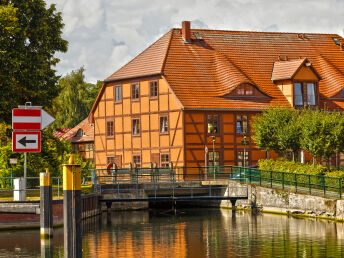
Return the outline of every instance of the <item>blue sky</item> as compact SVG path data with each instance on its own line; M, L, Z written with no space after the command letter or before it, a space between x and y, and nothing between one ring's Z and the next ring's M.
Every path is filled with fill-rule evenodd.
M156 0L46 0L47 4L55 3L57 8L62 14L65 27L63 31L63 38L69 41L69 49L67 53L57 55L61 60L56 68L59 74L63 75L84 66L86 70L86 81L93 82L104 79L130 60L173 27L181 27L181 20L190 20L192 28L265 31L290 32L335 33L343 36L344 22L344 0L233 0L229 1L221 0L178 0L172 1Z

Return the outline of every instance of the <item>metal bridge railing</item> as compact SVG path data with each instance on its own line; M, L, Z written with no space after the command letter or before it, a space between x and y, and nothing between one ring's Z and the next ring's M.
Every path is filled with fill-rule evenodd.
M170 183L185 182L228 179L244 182L248 180L249 183L267 187L280 189L315 195L341 199L342 197L342 178L330 177L319 175L303 174L283 172L263 170L255 168L248 168L233 166L218 166L216 167L177 167L172 169L166 168L146 168L124 169L114 169L110 170L102 169L93 170L93 177L97 179L97 186L104 184L145 183L143 182L162 183Z

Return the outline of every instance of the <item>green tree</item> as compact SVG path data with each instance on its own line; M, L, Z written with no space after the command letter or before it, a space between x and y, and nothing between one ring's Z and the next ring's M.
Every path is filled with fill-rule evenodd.
M60 93L54 101L54 105L53 112L55 115L56 120L54 124L55 127L62 127L66 128L75 126L80 122L87 117L92 106L98 93L101 83L102 82L98 82L95 86L95 84L85 82L85 78L84 73L85 70L82 66L80 69L73 71L60 79L59 82Z
M286 153L286 151L291 151L293 154L293 159L295 159L297 153L300 149L300 142L301 132L300 127L298 121L298 112L287 108L279 108L271 108L267 110L263 111L263 113L254 117L254 120L252 124L254 135L253 133L253 138L259 148L264 149L267 151L272 150L281 155Z
M47 8L44 0L0 0L0 77L0 121L4 121L10 124L11 114L11 109L16 106L25 104L25 102L30 101L35 105L39 105L47 107L51 106L52 100L57 96L58 92L57 84L58 78L52 68L60 61L54 56L57 51L67 52L67 41L63 40L61 36L63 26L61 14L56 11L55 4Z
M326 111L316 110L304 110L301 115L302 136L301 141L302 148L304 149L313 155L313 162L316 166L316 158L322 158L327 160L327 167L330 171L330 157L336 153L336 152L343 151L344 147L344 118L342 114L338 113L331 113Z

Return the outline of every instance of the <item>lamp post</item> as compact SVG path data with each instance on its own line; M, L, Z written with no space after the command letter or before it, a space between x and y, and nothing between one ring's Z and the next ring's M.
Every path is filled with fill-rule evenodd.
M246 163L246 143L247 133L245 130L243 133L244 139L244 144L245 142L244 147L243 160L244 158L243 162L243 166L245 169Z
M213 147L213 164L214 172L213 170L214 176L214 180L215 178L215 169L216 171L215 166L215 143L216 137L214 136L210 136L212 137Z

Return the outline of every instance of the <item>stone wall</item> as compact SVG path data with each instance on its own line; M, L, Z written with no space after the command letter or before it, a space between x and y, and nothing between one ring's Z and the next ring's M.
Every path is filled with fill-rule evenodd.
M333 219L344 220L344 201L299 193L295 193L281 190L262 187L261 186L249 185L248 188L248 200L241 200L237 201L236 206L239 208L245 208L254 209L261 212L267 212L288 214L295 215L302 215L316 217L323 217ZM225 194L235 195L235 189L241 183L235 182L230 182L229 187ZM232 206L230 201L222 201L220 206L224 208L231 208Z

